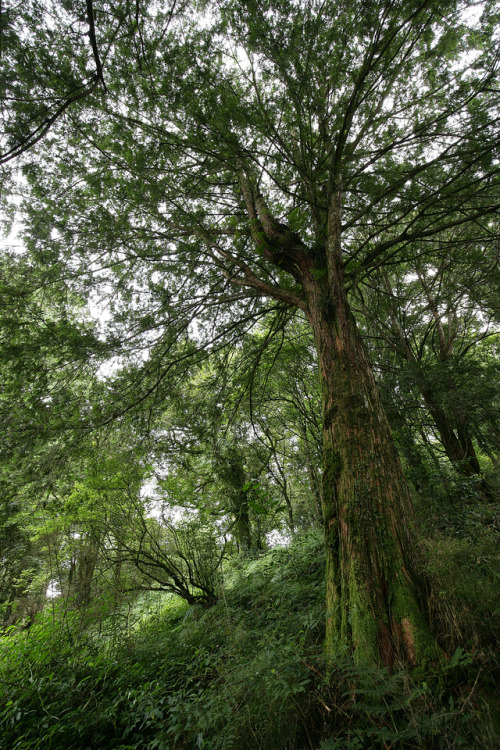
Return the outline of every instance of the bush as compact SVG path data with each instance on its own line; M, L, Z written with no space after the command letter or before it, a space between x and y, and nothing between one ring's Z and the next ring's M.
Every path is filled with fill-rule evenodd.
M175 596L149 595L92 620L54 603L54 610L44 612L28 631L16 632L0 640L0 746L14 750L212 750L331 750L335 748L480 748L484 750L495 747L485 700L489 693L484 667L479 681L469 655L460 650L451 655L449 663L426 670L426 679L355 664L341 655L328 674L323 663L324 558L321 534L309 533L296 537L288 548L276 548L262 555L229 561L225 571L226 584L217 603L209 609L189 605Z

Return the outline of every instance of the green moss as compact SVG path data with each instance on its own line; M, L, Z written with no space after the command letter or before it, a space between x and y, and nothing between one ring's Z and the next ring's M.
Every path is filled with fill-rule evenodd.
M339 477L342 469L342 459L339 451L334 449L332 445L326 445L324 448L324 485L326 486L335 484Z
M349 598L348 617L350 622L351 636L354 652L354 658L356 662L363 662L375 664L379 661L377 645L377 626L370 600L370 594L366 587L361 581L363 576L359 564L354 563L350 566L349 579Z

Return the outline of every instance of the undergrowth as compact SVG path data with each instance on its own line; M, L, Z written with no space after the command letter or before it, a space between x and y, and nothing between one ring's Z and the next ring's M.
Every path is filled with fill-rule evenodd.
M28 631L0 638L0 747L4 750L173 750L200 748L207 750L320 750L375 748L482 748L495 748L489 705L494 678L479 671L470 654L456 649L445 666L436 667L423 681L402 671L393 673L355 664L345 655L340 655L331 673L325 670L322 652L324 592L323 544L318 533L298 535L289 548L276 548L258 556L235 559L227 565L218 603L209 609L194 608L169 595L138 599L131 608L88 614L83 627L81 613L58 606L46 610Z

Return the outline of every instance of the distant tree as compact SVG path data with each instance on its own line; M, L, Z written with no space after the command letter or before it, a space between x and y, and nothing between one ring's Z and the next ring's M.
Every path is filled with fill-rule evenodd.
M232 374L225 386L225 396L219 396L234 410L239 409L241 419L246 419L251 426L257 443L264 451L261 459L266 465L263 469L280 489L282 498L287 507L289 529L293 532L295 525L317 523L322 517L321 490L321 455L322 447L321 396L315 347L307 321L300 315L291 316L288 311L281 319L272 319L273 326L264 322L244 340L242 347L231 355L231 367L225 368Z
M493 312L480 307L477 300L471 299L462 275L467 273L467 283L483 284L488 281L490 274L486 264L473 268L467 263L461 268L460 257L452 257L449 248L446 255L435 254L431 265L399 265L390 275L386 272L372 285L359 293L357 305L361 314L365 314L364 329L373 342L377 342L377 350L371 349L381 371L391 372L403 394L416 390L423 408L413 410L427 415L416 422L438 440L445 455L458 472L466 476L478 476L482 472L476 449L484 451L495 460L499 446L494 430L499 418L498 363L495 359L486 360L486 348L495 348L499 333L493 319Z

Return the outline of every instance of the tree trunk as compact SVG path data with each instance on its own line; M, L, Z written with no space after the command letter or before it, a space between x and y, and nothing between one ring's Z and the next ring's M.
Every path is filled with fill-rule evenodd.
M412 531L413 515L408 489L367 356L348 304L344 285L341 240L342 183L338 155L342 149L338 143L331 176L336 182L328 212L325 247L316 245L313 252L305 246L297 235L274 219L252 176L243 173L241 185L255 243L267 259L292 276L301 287L301 293L289 295L287 301L303 310L311 324L318 352L323 404L323 510L326 538L327 568L326 572L327 596L326 655L330 665L334 660L336 651L346 645L358 660L390 666L399 660L413 666L438 655L438 650L429 630L421 607ZM279 298L274 287L271 296ZM265 284L259 290L266 293Z
M240 551L245 552L252 548L252 534L248 508L248 501L247 494L243 489L235 490L232 502L232 510L235 520L235 534Z
M455 417L457 424L457 435L455 432L449 418L438 402L431 387L426 381L422 375L417 375L417 381L425 403L433 419L447 457L459 473L468 476L480 475L480 467L465 419L457 410Z
M326 650L330 659L339 646L352 643L357 660L375 662L390 666L397 660L414 666L424 657L436 652L420 607L411 536L413 515L407 486L362 342L346 301L337 300L335 311L327 306L310 304L310 318L318 348L323 392L324 446L323 497L327 555L327 617Z
M98 558L98 547L90 544L87 548L80 551L77 567L77 577L76 586L77 602L79 607L90 605L92 585L94 573Z
M352 648L356 660L391 666L398 661L413 666L437 655L437 647L429 632L421 606L412 533L413 513L408 488L363 343L350 310L343 285L340 248L334 249L329 259L328 281L317 282L313 273L304 285L307 297L307 315L312 327L318 351L323 403L323 505L327 559L327 606L326 651L328 661L332 661L335 653L344 646Z
M248 503L248 492L244 488L246 481L245 471L243 465L242 453L231 445L223 451L219 450L214 464L216 472L227 488L229 508L234 520L233 532L240 552L244 552L252 548L252 533Z

